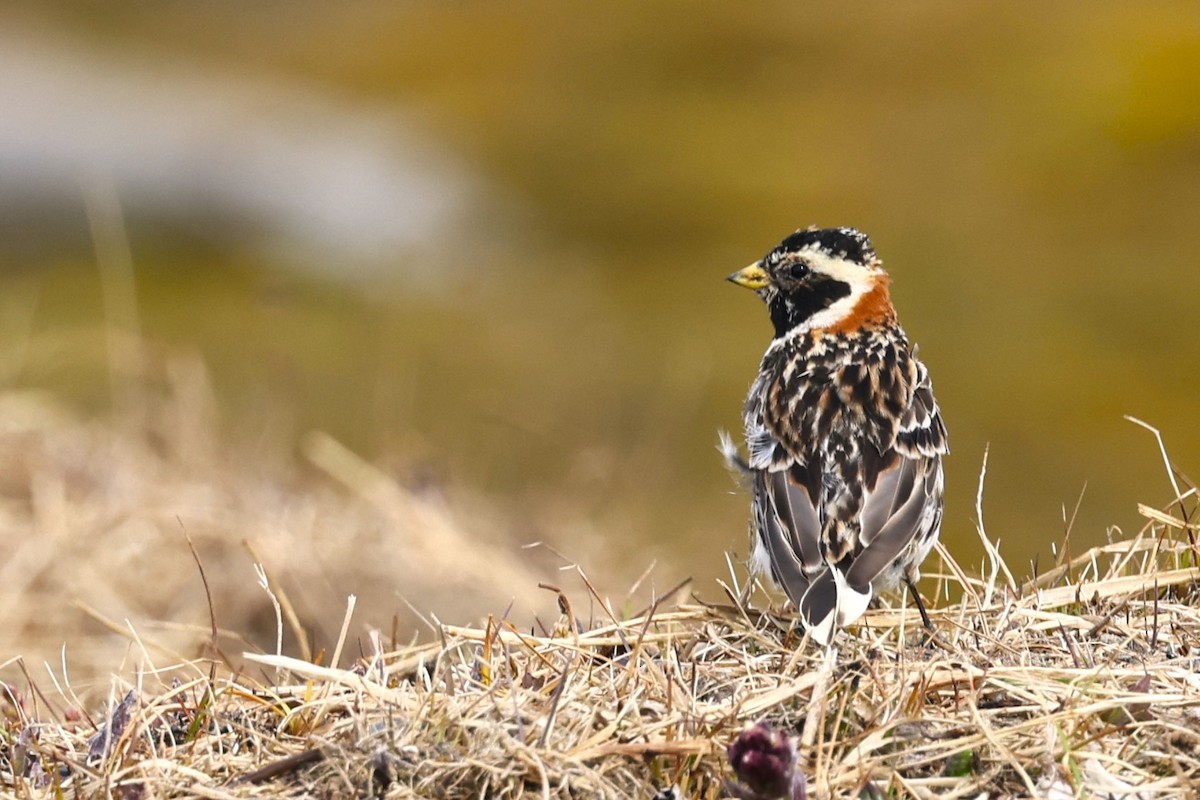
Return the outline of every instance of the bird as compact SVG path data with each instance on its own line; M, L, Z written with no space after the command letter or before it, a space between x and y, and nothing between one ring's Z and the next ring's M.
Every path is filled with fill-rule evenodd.
M944 477L942 458L949 452L947 433L927 369L901 327L890 296L890 279L868 236L853 227L809 228L791 233L761 259L727 277L733 284L753 290L766 304L774 331L744 405L743 418L747 455L744 460L728 434L721 433L721 448L731 468L745 475L752 493L750 569L784 590L814 640L829 647L837 631L860 619L876 595L908 586L927 629L933 629L916 587L921 565L938 539L943 515Z

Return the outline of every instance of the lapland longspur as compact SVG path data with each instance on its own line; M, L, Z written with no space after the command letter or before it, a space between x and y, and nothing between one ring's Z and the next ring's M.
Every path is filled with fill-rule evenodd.
M907 584L928 627L928 619L915 587L920 567L939 535L943 502L942 456L948 452L947 436L926 369L907 340L889 296L889 279L867 236L852 228L797 230L757 262L727 277L737 285L754 290L767 305L775 332L743 408L748 460L742 461L728 436L722 442L727 458L750 476L753 491L751 568L783 588L815 640L828 645L836 629L860 618L874 595Z

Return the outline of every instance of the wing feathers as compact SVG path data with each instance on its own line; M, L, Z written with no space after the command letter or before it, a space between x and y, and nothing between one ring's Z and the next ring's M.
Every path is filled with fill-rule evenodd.
M820 518L811 498L811 491L804 483L811 473L800 465L794 465L787 471L756 473L755 491L761 541L770 556L773 578L795 603L809 590L811 578L825 567L818 544L821 528Z
M833 576L833 570L827 569L816 578L808 590L797 603L799 615L805 626L810 631L814 640L823 645L828 645L832 638L836 621L839 592L837 584Z
M813 572L823 565L818 542L822 526L817 509L812 502L810 490L804 484L807 471L795 465L790 471L770 474L772 498L781 510L786 509L787 516L780 515L787 523L791 541L805 569Z
M947 433L934 397L928 372L922 363L917 362L918 372L918 380L911 402L902 418L896 440L895 447L898 452L910 457L924 456L931 457L949 453Z
M809 584L809 577L803 568L797 549L793 546L794 536L780 512L769 485L763 478L780 473L761 473L756 482L756 494L757 526L761 544L769 554L773 581L784 589L794 603L803 595Z
M907 488L907 494L897 493L896 498L874 495L868 498L864 518L872 505L886 506L891 509L885 524L872 534L870 541L866 542L849 567L846 575L848 584L857 589L867 588L915 543L928 535L929 509L934 497L929 463L903 459L895 471L901 478L895 482L898 486ZM918 470L923 473L915 480Z

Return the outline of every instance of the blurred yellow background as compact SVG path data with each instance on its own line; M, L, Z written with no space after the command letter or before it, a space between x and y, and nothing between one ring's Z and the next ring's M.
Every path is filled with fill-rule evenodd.
M0 5L0 293L2 378L9 388L43 387L100 416L112 410L114 355L101 332L117 324L160 346L198 353L211 371L224 436L253 469L287 460L305 431L324 430L405 482L484 502L512 547L539 539L591 566L617 593L654 560L660 590L691 574L701 595L716 596L726 550L745 555L747 506L716 455L717 429L739 430L740 405L771 331L761 303L722 280L798 227L852 225L869 233L891 274L901 319L930 369L952 438L943 540L968 568L980 560L973 503L984 450L991 447L983 507L988 531L1016 567L1049 563L1078 502L1071 547L1101 543L1113 525L1128 536L1142 526L1135 504L1163 505L1173 497L1153 436L1121 418L1131 414L1159 427L1182 470L1200 461L1196 255L1200 250L1200 11L1194 3L984 4L941 2L859 4L611 3L49 3Z

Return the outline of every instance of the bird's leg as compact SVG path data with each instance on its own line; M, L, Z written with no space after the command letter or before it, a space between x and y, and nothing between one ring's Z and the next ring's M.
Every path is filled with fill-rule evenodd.
M919 612L924 626L929 632L933 633L935 629L929 617L925 608L921 597L913 581L909 578L905 578L905 583L909 590Z

